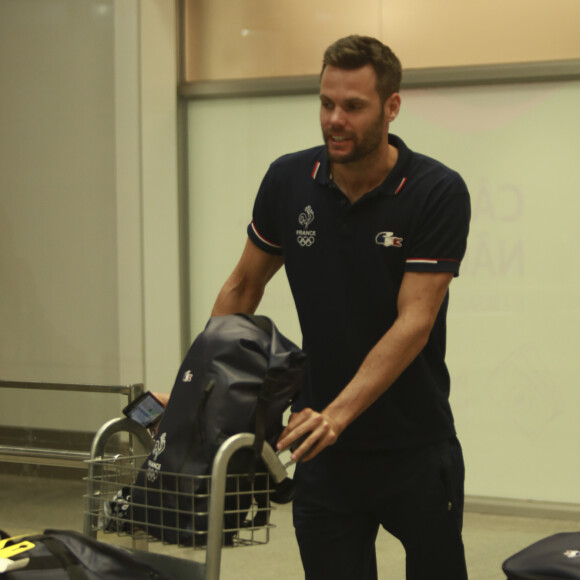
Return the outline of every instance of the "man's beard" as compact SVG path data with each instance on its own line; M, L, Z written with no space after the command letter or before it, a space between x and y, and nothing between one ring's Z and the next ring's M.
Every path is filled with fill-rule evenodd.
M327 154L330 161L335 163L342 164L352 163L360 160L375 152L381 144L384 137L384 113L383 111L374 124L365 131L359 140L353 140L352 148L350 152L344 155L340 154L334 154L330 151L329 144L330 137L323 133ZM348 134L347 137L352 138L352 134ZM330 130L328 133L333 134Z

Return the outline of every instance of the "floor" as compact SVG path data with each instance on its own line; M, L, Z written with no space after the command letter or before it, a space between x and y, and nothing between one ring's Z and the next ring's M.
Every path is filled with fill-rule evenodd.
M0 528L13 535L36 533L47 528L82 530L85 484L81 481L17 475L0 475ZM553 533L580 529L578 521L488 515L468 512L465 517L464 535L470 580L505 580L500 564L509 556L535 541ZM269 544L240 548L226 548L222 550L220 580L299 580L303 576L292 528L289 506L279 506L271 518L276 527L271 531ZM383 533L377 543L380 580L404 580L404 554L398 541ZM181 548L162 548L180 556L203 560L205 553Z

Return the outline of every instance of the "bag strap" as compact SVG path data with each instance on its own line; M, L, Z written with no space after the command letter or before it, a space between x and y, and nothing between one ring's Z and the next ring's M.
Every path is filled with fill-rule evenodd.
M42 536L37 537L38 541L46 542L47 537L54 542L63 546L67 555L76 560L74 555L66 548L66 543L60 540L57 535L65 535L79 543L79 550L83 550L99 554L111 559L115 562L116 566L125 570L127 578L143 577L152 580L169 580L170 577L158 570L155 566L144 561L136 557L128 551L97 540L89 537L79 532L68 530L63 530L47 529ZM67 569L70 580L90 580L82 568L78 565L75 570L74 568ZM60 548L56 548L56 550L60 552ZM31 557L31 563L34 561Z
M197 440L201 442L205 441L205 431L203 421L204 414L210 394L213 389L215 385L215 381L212 378L204 388L198 406L194 423L197 429Z
M255 418L255 442L253 448L256 461L261 458L262 451L266 433L266 425L268 409L272 399L271 394L277 382L275 375L275 371L268 369L258 396ZM262 315L243 313L236 314L248 320L267 334L272 337L274 329L271 319ZM253 480L255 475L255 465L253 465L249 472L250 480Z
M206 438L204 418L204 412L210 395L215 385L215 381L211 379L204 388L199 401L198 407L194 421L195 431L194 435L191 439L186 453L184 455L179 469L179 473L183 472L189 457L193 456L193 453L196 446L204 442Z
M72 555L64 543L56 538L48 536L44 536L40 540L56 558L59 562L61 567L65 570L70 580L90 580L76 557Z
M249 475L250 481L254 481L255 471L256 464L261 457L266 434L266 428L267 414L271 399L271 394L275 381L270 371L268 371L265 377L259 392L256 408L254 429L255 439L253 448L255 460L250 469Z

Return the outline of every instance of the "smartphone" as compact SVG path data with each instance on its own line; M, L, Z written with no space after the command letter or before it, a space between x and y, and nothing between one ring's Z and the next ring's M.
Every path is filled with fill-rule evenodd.
M164 411L164 406L154 395L149 392L145 392L126 406L123 410L124 415L147 428L151 427L159 421Z

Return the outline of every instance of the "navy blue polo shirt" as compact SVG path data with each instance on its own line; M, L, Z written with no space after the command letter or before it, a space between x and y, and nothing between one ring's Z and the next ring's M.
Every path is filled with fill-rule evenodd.
M332 181L325 147L321 146L284 156L272 163L262 182L255 203L252 222L248 227L249 238L263 251L283 256L287 275L296 305L303 336L303 347L309 358L308 377L297 408L310 407L319 411L329 404L354 376L366 355L391 326L397 315L397 295L405 272L450 272L457 276L465 250L470 218L469 195L465 183L458 174L437 161L409 150L400 138L390 134L389 140L399 151L398 161L383 183L352 204ZM449 401L450 378L444 361L448 295L442 306L427 345L416 359L387 391L343 432L337 444L352 448L394 448L418 445L452 436L455 432Z

